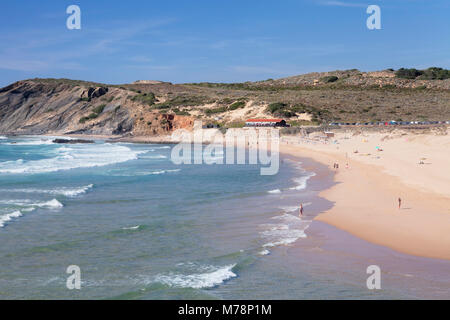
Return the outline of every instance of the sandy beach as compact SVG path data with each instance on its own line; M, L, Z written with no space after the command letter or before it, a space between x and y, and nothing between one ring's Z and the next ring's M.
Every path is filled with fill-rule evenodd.
M333 170L333 163L339 163L339 169L335 171L335 184L332 188L322 192L322 196L334 203L334 207L319 215L316 220L327 223L370 242L391 248L400 252L424 257L450 259L450 171L448 167L450 156L450 137L444 132L434 132L426 134L418 134L398 130L389 132L377 132L359 133L341 131L327 141L323 139L304 139L296 137L283 137L280 152L300 157L308 157L326 165ZM402 208L398 208L398 197L402 198Z

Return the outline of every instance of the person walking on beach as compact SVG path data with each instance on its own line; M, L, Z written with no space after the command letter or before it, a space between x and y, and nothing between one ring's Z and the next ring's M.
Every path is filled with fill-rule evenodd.
M399 196L398 201L398 208L401 209L401 204L402 200Z
M303 206L304 205L300 204L299 211L299 216L302 217L303 215Z

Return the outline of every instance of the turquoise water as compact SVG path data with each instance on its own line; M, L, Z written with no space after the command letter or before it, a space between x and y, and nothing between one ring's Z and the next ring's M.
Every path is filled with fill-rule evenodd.
M312 178L317 173L305 170L297 160L282 159L279 175L262 177L257 165L174 165L170 160L171 147L167 145L134 144L97 142L92 145L56 145L47 137L1 137L0 145L0 299L7 299L255 299L342 298L380 298L405 297L397 290L374 294L366 289L364 281L356 284L351 275L336 278L336 270L309 262L297 254L289 254L288 250L308 237L305 232L316 214L332 205L316 197L328 182ZM82 290L67 290L66 285L66 268L75 264L81 268ZM298 202L305 203L305 216L301 219L297 217Z

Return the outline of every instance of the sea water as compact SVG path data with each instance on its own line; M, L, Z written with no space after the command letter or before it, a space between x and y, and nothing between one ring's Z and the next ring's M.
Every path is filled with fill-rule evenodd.
M174 165L170 159L171 145L96 142L92 144L54 144L51 137L0 137L0 299L9 299L286 299L309 298L377 298L404 297L397 290L375 295L367 290L365 283L355 284L350 277L339 277L332 267L317 266L309 260L289 251L308 238L307 230L316 214L333 205L316 196L324 185L310 183L316 172L304 169L297 159L281 159L279 174L272 176L261 176L259 165ZM68 266L77 265L81 271L81 290L69 290L66 286ZM303 203L305 214L301 219L298 215L298 203Z

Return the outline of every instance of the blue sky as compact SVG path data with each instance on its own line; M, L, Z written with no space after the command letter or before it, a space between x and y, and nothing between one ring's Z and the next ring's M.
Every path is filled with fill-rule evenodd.
M122 1L92 0L71 1L59 0L16 0L2 1L0 15L0 87L21 79L39 77L70 78L109 83L127 83L140 79L157 79L176 83L208 81L219 82L233 82L261 80L317 71L357 68L364 71L406 67L424 68L431 66L450 67L450 0L362 0L281 0L277 1L257 0L175 0L171 1L135 0ZM79 5L82 12L82 30L68 30L66 26L66 8L73 4ZM368 30L366 26L367 8L371 3L381 6L382 30Z

